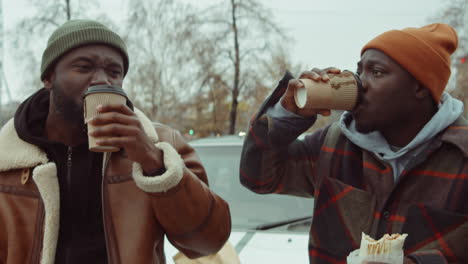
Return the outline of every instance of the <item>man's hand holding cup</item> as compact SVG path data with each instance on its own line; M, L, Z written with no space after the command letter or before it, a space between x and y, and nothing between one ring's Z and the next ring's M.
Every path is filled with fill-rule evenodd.
M89 150L96 152L112 152L119 151L122 147L130 160L140 163L146 175L152 175L164 167L162 151L155 147L153 142L149 139L144 130L142 125L136 115L126 104L127 97L121 88L117 87L103 85L98 87L94 86L90 87L85 94L85 120L88 128Z
M281 99L281 105L290 111L305 117L311 117L320 114L326 116L330 115L330 109L345 110L352 110L358 101L358 95L361 84L358 76L348 71L341 72L341 70L332 67L322 70L315 68L313 70L303 72L298 79L293 79L289 81L287 90Z

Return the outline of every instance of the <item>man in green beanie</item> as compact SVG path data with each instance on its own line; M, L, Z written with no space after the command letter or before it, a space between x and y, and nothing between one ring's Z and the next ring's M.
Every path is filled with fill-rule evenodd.
M50 37L43 55L40 76L45 86L23 102L12 119L0 130L0 263L16 264L33 263L165 263L164 250L164 235L168 238L176 248L191 258L212 254L222 248L230 233L230 215L228 205L208 188L205 170L195 152L183 139L180 133L162 124L154 124L128 101L126 105L106 104L96 107L100 115L89 121L97 128L92 131L85 130L83 114L83 96L89 86L100 85L121 86L129 67L129 60L126 45L119 35L98 22L86 20L74 20L61 25ZM97 139L97 144L121 148L120 152L106 153L89 152L88 147L88 135Z

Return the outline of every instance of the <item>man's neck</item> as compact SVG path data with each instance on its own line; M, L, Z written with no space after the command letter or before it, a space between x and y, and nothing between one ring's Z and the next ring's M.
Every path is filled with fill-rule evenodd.
M50 111L47 117L46 122L45 131L45 135L47 139L53 141L60 142L68 146L76 146L82 144L86 142L87 138L86 132L84 131L83 126L75 122L71 122L65 118L61 115Z

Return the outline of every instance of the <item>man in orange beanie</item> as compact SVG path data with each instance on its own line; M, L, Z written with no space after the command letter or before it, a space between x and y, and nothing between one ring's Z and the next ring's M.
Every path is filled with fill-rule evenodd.
M365 233L376 239L387 233L408 233L404 248L404 263L468 263L468 207L466 202L468 197L468 124L462 116L463 104L443 91L450 76L450 55L457 49L458 39L456 32L447 24L433 24L422 27L388 31L376 37L363 47L357 71L362 83L358 104L353 110L344 112L339 121L308 135L303 140L296 139L315 122L317 114L329 115L330 109L321 109L309 115L302 114L290 97L303 85L288 72L251 121L241 158L240 179L243 185L256 193L276 193L302 196L315 198L315 208L310 234L309 254L311 263L346 263L346 257L360 246L361 234ZM330 79L327 73L340 73L339 69L329 68L324 70L315 69L303 72L299 78L308 78L318 82L326 82Z

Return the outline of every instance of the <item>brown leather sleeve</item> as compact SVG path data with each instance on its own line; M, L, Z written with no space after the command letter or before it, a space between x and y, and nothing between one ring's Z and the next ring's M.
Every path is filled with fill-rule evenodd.
M225 201L209 189L205 170L202 165L200 160L192 147L187 144L179 132L162 125L157 125L156 127L160 141L164 141L169 143L177 150L184 162L183 177L177 186L164 193L156 193L152 194L152 201L155 214L160 223L165 230L168 238L172 243L176 247L190 258L194 258L211 254L219 250L227 240L230 234L231 228L231 222L229 206Z

